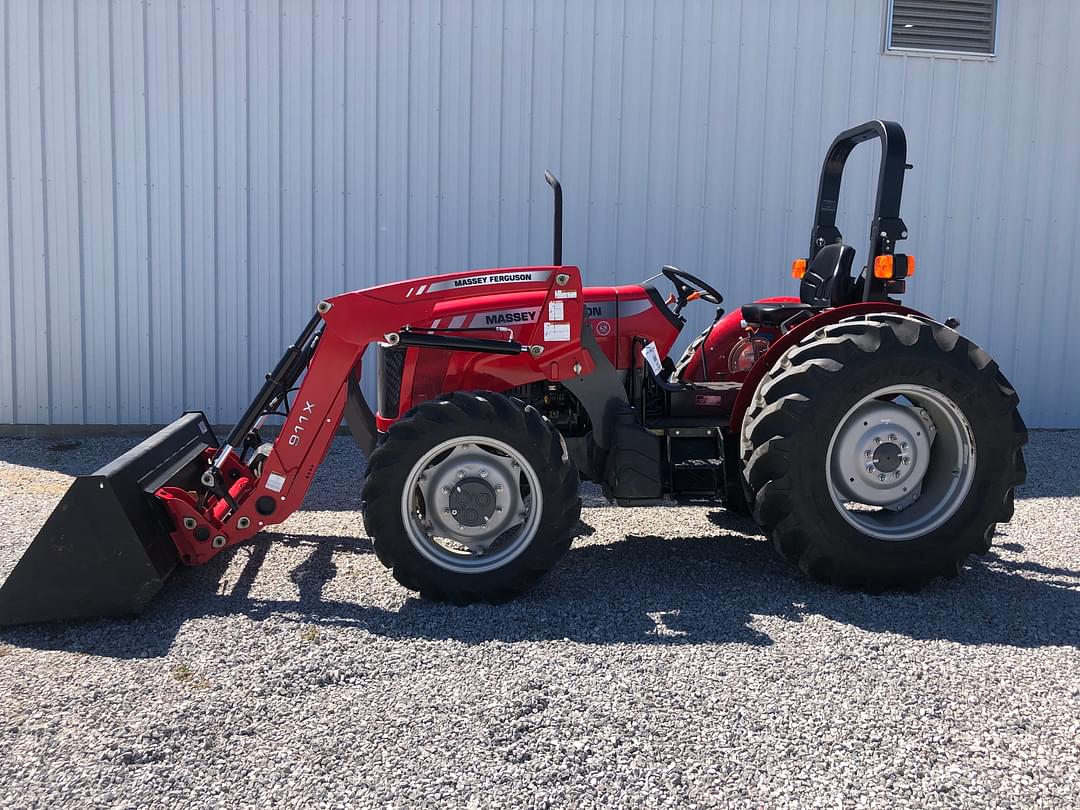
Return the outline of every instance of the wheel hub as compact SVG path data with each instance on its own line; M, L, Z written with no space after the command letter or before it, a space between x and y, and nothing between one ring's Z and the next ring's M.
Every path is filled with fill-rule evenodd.
M892 473L900 466L904 457L901 454L901 448L892 442L888 442L879 446L874 452L872 457L875 467L880 471L886 473Z
M540 501L539 484L535 474L512 447L496 440L482 437L463 437L434 447L414 465L402 496L402 515L417 550L439 565L456 570L485 570L520 552L535 530L539 515Z
M483 478L471 477L462 480L452 487L448 500L451 516L456 517L459 523L467 527L475 527L485 525L496 513L496 491Z
M932 430L915 408L874 399L857 408L838 429L833 456L833 478L848 500L873 506L889 507L907 502L915 496L929 464Z

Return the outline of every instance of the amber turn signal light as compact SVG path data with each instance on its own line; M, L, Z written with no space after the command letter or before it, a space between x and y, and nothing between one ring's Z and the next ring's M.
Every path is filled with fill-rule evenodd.
M807 261L804 257L793 261L792 266L792 277L796 279L802 279L806 273L807 265Z
M874 265L874 277L880 279L901 279L913 276L915 263L914 257L909 255L880 255L875 258Z

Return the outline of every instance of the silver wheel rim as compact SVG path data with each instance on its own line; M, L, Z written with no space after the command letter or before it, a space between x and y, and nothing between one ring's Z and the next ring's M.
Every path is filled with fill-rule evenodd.
M938 529L958 511L970 489L974 478L976 458L973 431L960 408L942 392L916 384L884 387L861 399L841 418L830 440L825 467L829 494L842 517L859 531L883 541L909 541Z
M505 565L524 552L536 534L543 506L543 498L538 477L531 464L513 447L501 441L482 436L464 436L445 441L425 453L409 471L401 501L402 520L411 542L424 557L442 568L461 573L482 573Z

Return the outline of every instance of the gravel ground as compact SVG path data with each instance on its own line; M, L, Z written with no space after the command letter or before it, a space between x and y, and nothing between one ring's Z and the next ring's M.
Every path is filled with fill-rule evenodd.
M327 805L370 806L967 806L1065 807L1080 804L1080 474L1080 432L1034 432L1029 454L1030 483L1020 492L1014 522L1002 528L993 553L972 563L965 576L917 595L866 596L818 587L777 560L751 523L715 509L683 507L616 510L588 489L581 536L560 568L536 590L510 606L457 608L423 603L398 587L373 556L356 507L362 456L343 439L335 445L303 510L275 531L202 567L180 572L139 621L103 621L0 632L0 805L220 806ZM56 440L0 439L0 577L5 576L75 473L89 472L133 443L132 439Z

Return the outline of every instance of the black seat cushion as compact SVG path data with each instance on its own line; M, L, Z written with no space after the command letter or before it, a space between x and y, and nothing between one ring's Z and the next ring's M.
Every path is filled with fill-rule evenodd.
M808 303L754 303L743 305L741 309L743 320L749 323L780 325L801 311L816 309Z

